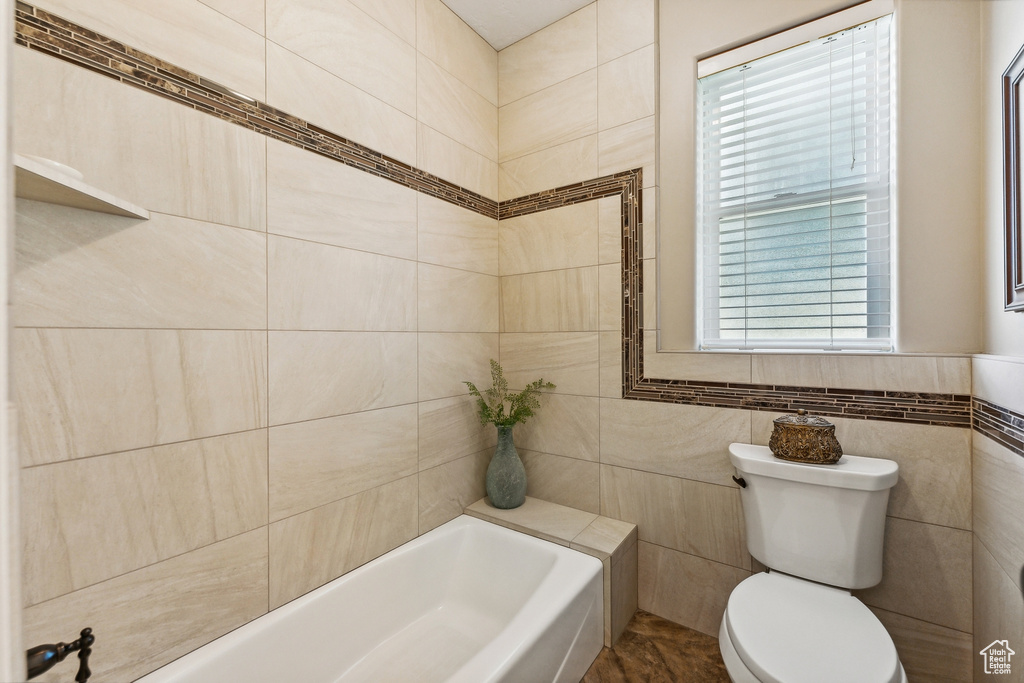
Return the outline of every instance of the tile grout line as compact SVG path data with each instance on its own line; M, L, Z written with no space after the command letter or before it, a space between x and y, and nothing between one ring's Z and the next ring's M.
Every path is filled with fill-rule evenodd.
M266 407L265 414L267 427L266 440L267 465L266 528L267 586L266 600L267 612L271 611L271 536L270 532L271 494L270 477L271 467L270 422L271 389L270 384L270 273L269 268L270 252L269 174L270 141L264 137L264 198L265 282L265 315L266 327L265 336L266 360L265 364L266 380ZM265 95L269 96L269 81L267 71L267 39L264 34L264 67ZM266 6L264 2L264 33L266 33Z
M33 608L59 599L77 592L84 591L130 575L186 556L194 553L210 549L214 546L234 540L242 536L256 532L267 527L260 526L239 532L181 552L172 555L165 558L156 560L80 587L72 589L59 595L47 598L38 602L24 605L23 609Z
M419 428L420 424L420 337L422 320L420 308L419 289L421 269L419 255L421 215L421 198L417 193L415 206L416 224L416 241L415 245L416 267L415 292L414 296L416 315L415 365L416 387L416 503L416 532L417 536L423 533L421 526L422 521L421 517L420 494L422 475ZM419 8L418 4L413 10L414 92L414 102L415 158L417 164L421 163L420 154L420 95L419 91L421 76L420 72L419 17Z
M20 465L20 470L28 470L80 462L93 459L125 455L168 447L179 446L191 443L241 435L270 429L265 425L202 436L196 436L144 446L126 448L99 453L77 456L42 462L24 464Z
M986 542L976 534L973 534L972 553L972 567L975 557L973 552L976 543L986 553L987 553L998 570L1012 584L1018 585L1018 580L1009 574L999 561L996 555ZM972 598L973 601L973 593Z
M155 560L120 573L71 590L24 607L34 607L60 598L75 592L86 590L119 578L133 574L214 546L266 528L269 548L270 527L274 524L306 514L379 489L382 485L372 487L354 492L340 498L316 505L306 510L293 513L279 519L270 521L268 512L268 525L257 526L222 538L215 539L208 543L176 553L167 557ZM385 485L408 479L416 474L412 473L400 477ZM268 556L268 594L269 590L269 554ZM370 561L366 559L363 564Z

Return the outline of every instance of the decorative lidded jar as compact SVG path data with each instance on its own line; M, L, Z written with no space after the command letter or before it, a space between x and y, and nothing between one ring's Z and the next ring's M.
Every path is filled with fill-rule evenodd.
M801 408L796 415L786 415L773 420L774 426L769 443L769 448L775 457L790 461L818 464L835 464L843 455L842 448L835 435L835 426L823 417L809 415Z

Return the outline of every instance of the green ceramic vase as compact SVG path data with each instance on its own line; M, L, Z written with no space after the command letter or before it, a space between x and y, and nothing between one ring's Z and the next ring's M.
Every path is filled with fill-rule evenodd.
M510 509L518 507L524 503L527 485L525 468L514 446L512 426L497 426L498 434L498 443L486 472L486 492L493 506L500 509Z

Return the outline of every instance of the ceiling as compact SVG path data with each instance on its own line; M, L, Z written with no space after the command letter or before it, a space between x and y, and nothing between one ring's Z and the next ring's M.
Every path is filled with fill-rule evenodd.
M590 4L594 0L441 0L494 48L499 50L557 21L584 6Z

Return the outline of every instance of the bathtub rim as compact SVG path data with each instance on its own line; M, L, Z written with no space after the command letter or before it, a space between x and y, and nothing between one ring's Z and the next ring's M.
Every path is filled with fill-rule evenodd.
M596 584L596 607L599 620L603 625L603 562L587 553L463 513L457 517L264 614L229 631L137 679L135 683L172 683L193 672L201 671L215 659L229 652L235 645L259 636L312 603L325 597L373 569L373 565L414 552L441 536L458 533L464 529L476 529L529 544L536 544L555 555L555 560L539 585L496 636L451 674L449 680L478 680L482 682L496 680L515 662L515 655L533 646L543 637L545 628L525 628L526 621L536 625L536 616L526 608L541 606L541 613L551 617L556 616L591 584ZM505 635L511 631L518 631L516 643L498 665L491 667L486 678L475 677L483 662L507 645ZM567 580L555 590L551 586L560 578ZM598 653L604 641L599 639Z

